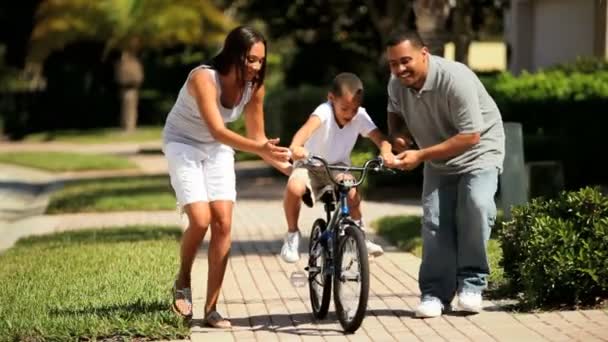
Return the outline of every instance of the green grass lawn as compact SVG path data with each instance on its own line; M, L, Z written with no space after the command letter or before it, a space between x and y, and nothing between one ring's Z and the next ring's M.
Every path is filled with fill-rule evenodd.
M23 239L0 256L0 340L14 341L71 340L86 340L107 339L118 340L138 338L152 340L183 338L189 336L189 327L170 310L171 300L170 290L178 265L178 243L181 233L178 228L142 227L71 232Z
M46 142L50 141L59 142L82 143L88 143L92 144L97 143L141 142L161 140L162 126L150 126L148 127L138 127L134 133L126 133L119 128L109 128L85 130L68 130L49 132L31 134L25 137L24 141L33 142Z
M102 212L136 210L166 210L175 209L176 201L168 176L140 176L136 177L120 177L101 179L84 180L66 184L65 187L51 196L47 212L51 214L85 212Z
M410 252L419 257L422 255L422 239L420 233L420 217L416 216L387 216L376 221L371 225L376 229L377 233L401 249ZM502 297L511 295L508 290L503 270L499 263L502 258L502 251L498 240L491 238L488 245L488 254L490 267L489 286L488 297Z
M57 172L70 171L103 170L132 169L138 167L133 163L125 158L109 155L100 155L60 152L8 152L4 153L0 153L0 163L6 163L35 168L44 170Z

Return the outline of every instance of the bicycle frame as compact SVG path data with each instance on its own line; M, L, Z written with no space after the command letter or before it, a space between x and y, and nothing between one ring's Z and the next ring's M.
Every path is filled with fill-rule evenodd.
M331 266L334 258L333 251L339 237L344 235L344 231L341 222L346 219L350 220L352 224L356 224L350 218L350 210L348 204L348 194L351 189L359 186L365 179L369 170L378 171L383 168L383 161L380 157L367 161L363 167L341 166L330 166L325 159L312 155L307 158L307 164L314 160L319 161L325 169L338 194L338 207L332 208L333 203L325 203L325 207L327 228L321 237L318 242L322 243L324 248L327 248L329 256L328 262ZM349 172L350 171L361 172L361 176L359 180L349 179L345 179L339 182L335 180L331 173L332 170ZM332 244L327 243L331 234L333 234L332 239ZM325 272L333 272L332 267L328 267Z
M348 203L348 194L350 190L360 185L365 179L369 170L378 171L383 168L383 160L378 158L367 161L363 167L330 166L322 157L310 156L306 159L310 166L312 160L320 161L334 186L332 191L337 194L337 200L333 195L328 200L323 193L322 198L325 205L326 221L320 218L316 220L311 231L311 243L309 247L309 261L306 269L309 274L309 288L311 295L311 303L315 317L321 319L327 314L331 298L331 289L334 289L334 303L340 323L346 332L352 333L359 328L365 315L369 293L369 265L364 237L359 225L351 218ZM342 291L354 290L345 284L352 281L359 283L356 296L360 299L355 306L344 305ZM332 170L345 171L358 171L362 173L360 179L344 177L340 182L336 181L331 173ZM355 248L356 258L347 262L344 269L344 247L346 243ZM354 273L350 267L355 267Z

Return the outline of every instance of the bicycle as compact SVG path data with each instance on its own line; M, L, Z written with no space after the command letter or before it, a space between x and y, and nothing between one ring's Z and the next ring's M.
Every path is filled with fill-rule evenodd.
M313 223L309 245L309 258L307 267L310 296L313 315L316 319L323 319L328 314L333 279L334 303L339 322L346 333L353 333L359 328L365 315L369 293L369 263L364 234L359 224L351 218L347 200L348 192L362 183L365 179L369 170L379 171L384 169L383 161L380 157L366 161L363 167L331 166L323 158L316 156L309 156L306 161L309 165L313 161L319 161L324 168L334 185L324 189L320 198L324 205L326 219L320 218ZM345 179L339 182L335 180L331 173L332 170L361 172L360 180L352 179ZM356 305L345 305L346 292L351 289L357 300ZM350 261L347 257L347 248L353 251L354 257ZM338 208L335 207L336 200L334 193L337 197Z

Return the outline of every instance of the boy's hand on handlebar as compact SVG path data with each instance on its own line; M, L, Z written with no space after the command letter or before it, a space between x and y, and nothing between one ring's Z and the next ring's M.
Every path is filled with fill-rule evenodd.
M309 154L309 152L304 147L300 146L293 146L295 147L291 147L291 151L292 155L291 156L294 161L308 158Z
M384 166L388 167L389 168L393 168L397 167L396 160L396 156L391 152L385 152L380 154L383 160Z

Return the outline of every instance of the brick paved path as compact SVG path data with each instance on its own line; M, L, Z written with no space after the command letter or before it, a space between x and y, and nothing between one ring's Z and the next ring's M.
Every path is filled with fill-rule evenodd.
M194 320L191 339L197 341L418 341L608 341L608 314L599 310L574 311L533 314L515 314L503 311L492 302L484 302L486 311L478 315L466 317L456 314L425 320L413 319L413 310L418 300L417 274L420 260L411 254L398 251L385 245L387 254L371 261L371 281L368 311L362 326L354 335L344 336L334 314L333 303L327 319L317 322L312 319L307 287L294 288L288 279L293 271L303 270L306 253L298 264L284 264L278 255L284 232L280 201L275 199L263 201L245 199L238 202L234 215L233 234L233 248L218 308L223 314L231 319L235 329L228 331L218 331L200 326L204 299L207 263L206 255L208 238L198 253L193 270ZM158 212L136 212L105 214L82 214L43 216L30 219L47 222L47 230L77 229L101 223L107 227L136 224L180 225L179 216L173 211ZM389 214L420 213L420 208L413 206L366 202L364 210L368 221ZM306 236L312 222L322 210L320 206L313 209L304 208L301 223Z
M278 192L283 187L261 177L244 184L239 191L240 199L234 211L233 230L233 248L219 304L219 310L232 320L234 327L231 331L217 331L200 326L205 289L207 261L206 256L207 242L200 248L193 270L194 322L191 339L195 341L369 341L474 341L608 341L608 315L605 311L595 310L517 314L504 311L494 303L484 302L485 311L478 315L466 317L456 314L425 320L412 318L414 308L418 301L417 276L420 260L411 254L398 251L385 245L386 255L371 261L371 275L370 296L367 315L361 328L353 335L343 336L331 305L328 319L318 322L312 319L307 287L294 288L288 279L292 271L303 270L307 255L297 264L284 264L278 255L285 229ZM52 216L36 215L34 209L34 216L13 222L0 222L0 251L10 246L19 236L95 226L120 226L136 224L177 225L181 223L175 211L56 215ZM397 204L365 202L363 210L367 222L384 215L420 213L420 207ZM149 157L134 157L144 174L163 173L164 169L161 158ZM24 203L36 200L25 196L16 196L6 186L0 194L0 201L5 200L4 209L9 212L19 209L13 201ZM119 144L115 146L101 146L97 149L82 148L83 152L106 152L132 154L138 146ZM303 208L301 226L306 237L313 220L323 211L320 206L313 209ZM9 146L0 144L0 151L48 149L48 145ZM14 182L4 166L0 171L0 181L10 185ZM44 182L40 175L28 175L18 172L20 178L27 176L27 183L36 179ZM53 145L56 150L68 150L74 146ZM52 179L69 179L72 175L65 174ZM87 174L79 176L99 176L99 174ZM301 249L305 249L306 238Z
M484 302L486 310L482 314L465 317L457 314L424 320L412 318L419 294L417 276L420 260L411 254L388 248L385 255L371 261L371 273L370 296L367 315L360 330L354 335L344 336L333 312L333 303L327 319L316 323L312 318L307 287L295 288L289 283L289 275L296 270L304 270L306 254L297 265L283 263L278 256L284 232L279 202L264 202L248 201L240 203L234 214L233 250L226 275L219 308L226 316L231 318L235 327L232 331L220 332L197 326L193 327L192 340L197 341L246 341L321 340L369 341L468 341L472 340L529 341L567 341L576 340L595 341L608 340L608 315L602 311L590 311L530 314L512 314L502 311L491 302ZM193 289L195 305L195 319L202 319L207 264L205 247L199 251L193 272ZM364 210L369 220L387 214L420 212L418 208L368 202ZM305 236L321 208L303 210L302 226Z

